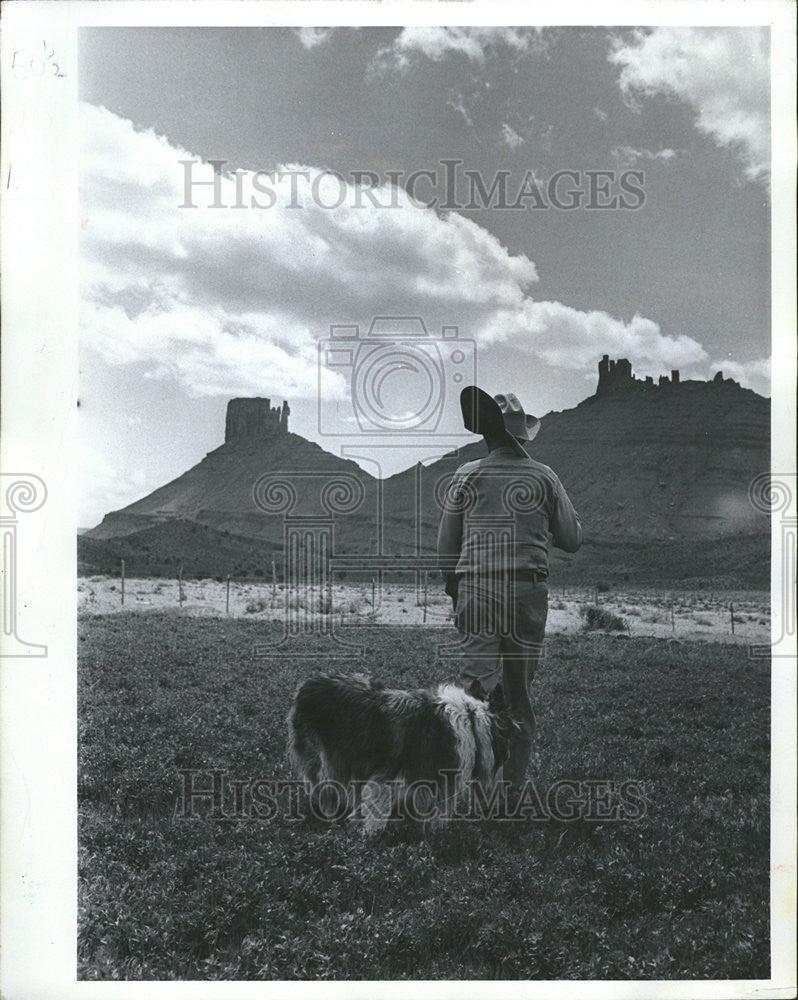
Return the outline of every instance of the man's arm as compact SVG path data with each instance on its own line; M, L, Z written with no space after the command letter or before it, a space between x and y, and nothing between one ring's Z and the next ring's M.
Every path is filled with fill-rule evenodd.
M583 538L581 522L563 486L555 474L554 479L554 504L552 516L550 522L550 529L555 546L567 552L575 552L580 548Z
M456 604L457 590L457 580L455 572L462 546L463 514L459 504L450 501L454 496L456 480L456 475L448 489L439 526L437 544L438 564L445 582L445 591Z

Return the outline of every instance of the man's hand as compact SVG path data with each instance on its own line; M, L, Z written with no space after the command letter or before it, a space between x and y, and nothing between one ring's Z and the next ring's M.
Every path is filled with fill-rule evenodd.
M445 593L452 599L453 605L453 609L456 609L458 586L458 579L456 574L452 573L444 573Z

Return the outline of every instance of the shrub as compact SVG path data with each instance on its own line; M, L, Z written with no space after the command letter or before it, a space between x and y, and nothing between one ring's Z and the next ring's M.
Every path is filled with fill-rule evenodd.
M596 589L598 593L609 593L611 589L611 584L605 581L601 581L596 584Z
M245 608L246 613L257 613L265 611L269 606L267 601L262 598L256 599L258 600L248 602Z
M620 617L604 608L594 605L580 605L579 614L583 621L583 630L590 630L604 629L611 631L629 631L628 623Z

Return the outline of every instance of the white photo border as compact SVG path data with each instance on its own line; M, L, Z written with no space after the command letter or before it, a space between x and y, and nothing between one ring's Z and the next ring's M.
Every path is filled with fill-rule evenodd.
M772 472L795 474L796 297L795 270L795 8L787 0L688 4L678 1L555 4L539 2L294 2L202 0L195 2L31 2L4 5L2 40L3 104L2 178L3 245L2 473L38 476L46 485L46 502L21 523L17 589L20 632L31 642L48 647L46 657L2 659L2 991L11 1000L52 997L254 997L263 995L344 997L405 996L407 983L78 982L76 978L77 859L76 762L76 563L77 235L79 231L77 136L77 30L88 25L377 25L436 24L771 25L773 156L772 187ZM795 989L796 659L773 659L771 866L772 978L754 981L412 983L416 996L520 997L778 997ZM43 45L52 50L62 74L23 79L14 73L14 51ZM772 596L776 597L782 570L779 525L773 521ZM773 600L773 637L779 636L778 600Z

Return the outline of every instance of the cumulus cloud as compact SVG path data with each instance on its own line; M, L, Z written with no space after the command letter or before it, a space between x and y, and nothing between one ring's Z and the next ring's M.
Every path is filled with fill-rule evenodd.
M658 324L637 314L628 323L617 319L602 311L581 311L558 302L538 301L525 297L514 311L497 310L481 334L484 343L526 340L530 352L550 365L567 370L593 372L599 346L604 345L602 352L617 357L632 357L640 369L667 369L682 365L700 365L709 359L703 346L691 338L683 335L675 337L664 335Z
M459 55L478 65L484 64L488 51L500 48L518 52L545 47L541 32L537 29L493 26L411 26L403 28L390 46L380 49L371 67L378 72L392 70L406 72L418 57L424 57L432 61L440 61L450 56Z
M688 102L696 112L696 126L719 146L733 149L742 161L746 179L767 182L770 167L769 97L770 93L768 34L766 28L693 28L659 27L649 31L636 31L629 44L619 41L609 56L610 61L621 67L619 83L624 94L630 97L666 94Z
M136 132L130 122L88 104L82 108L85 135L82 185L86 193L87 223L82 236L83 299L81 336L111 364L145 363L150 378L171 378L195 395L253 394L275 386L295 396L310 397L316 392L316 343L334 323L367 322L374 315L422 314L434 328L462 315L478 330L494 308L522 300L525 289L538 278L533 263L522 255L511 255L496 238L475 223L456 214L443 217L414 203L401 188L380 187L374 190L375 205L349 182L311 167L288 163L274 178L259 178L272 194L255 191L253 174L215 175L210 166L151 132ZM254 199L265 208L229 208ZM336 384L340 394L346 390L343 378Z
M531 293L538 276L534 263L522 254L511 254L493 235L473 221L455 213L439 214L412 201L400 187L377 186L369 197L344 178L310 167L289 163L273 176L261 175L262 193L252 173L222 174L150 131L137 133L131 123L103 109L84 104L83 187L86 193L87 221L82 236L82 338L111 365L142 365L146 378L167 379L196 396L285 394L294 398L314 398L317 391L317 349L332 324L368 324L373 316L422 316L431 331L453 324L480 346L506 343L550 365L593 374L597 355L629 356L642 368L705 365L709 359L702 345L687 336L668 337L654 321L636 315L629 323L598 311L581 311L557 302L535 302ZM325 378L325 396L342 397L346 391L344 376ZM253 198L267 207L235 209Z

